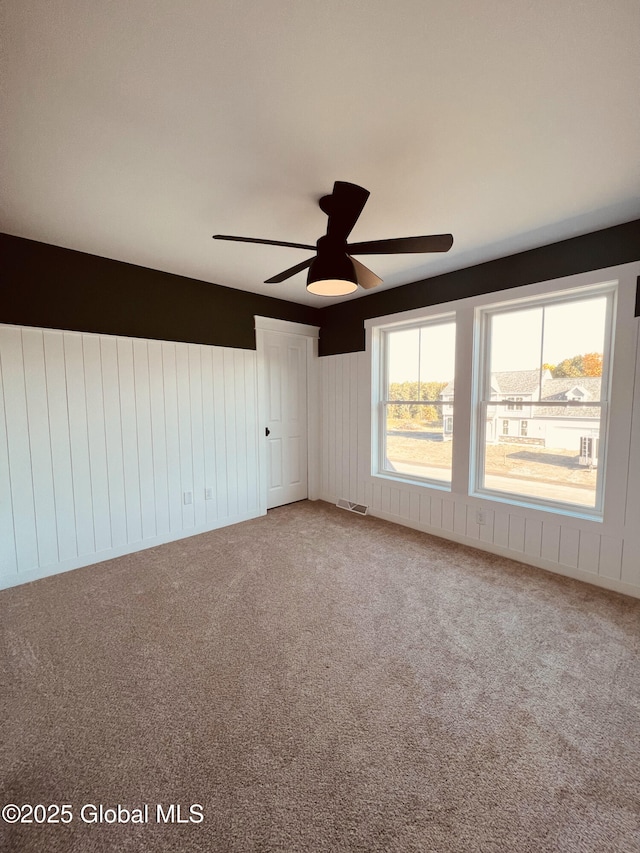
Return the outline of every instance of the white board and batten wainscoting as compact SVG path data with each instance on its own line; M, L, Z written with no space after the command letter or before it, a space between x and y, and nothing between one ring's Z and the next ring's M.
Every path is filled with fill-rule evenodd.
M260 352L248 350L5 325L0 325L0 589L263 515L267 508L267 467L264 402L258 388L258 373L265 374ZM317 355L317 329L272 321L282 334L297 330L312 358ZM317 490L317 461L307 464L310 484ZM304 370L313 376L306 382L314 388L312 359L305 359ZM317 455L318 438L312 427L313 451Z

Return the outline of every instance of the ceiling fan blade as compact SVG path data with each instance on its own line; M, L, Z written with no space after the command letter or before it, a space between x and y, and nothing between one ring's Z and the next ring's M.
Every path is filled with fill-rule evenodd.
M453 244L453 237L450 233L440 235L420 236L373 241L351 244L347 245L348 254L387 254L408 253L447 252Z
M371 192L362 187L348 182L335 181L332 194L322 199L325 203L322 209L330 215L327 230L327 236L342 242L346 241L361 213Z
M371 289L381 284L383 280L369 269L351 256L350 259L353 263L359 285L364 289Z
M254 243L279 246L314 250L316 247L312 245L264 239L225 235L213 235L213 239L242 242Z
M265 283L280 283L309 267L315 258L315 256L290 268L281 273L274 276L266 280Z

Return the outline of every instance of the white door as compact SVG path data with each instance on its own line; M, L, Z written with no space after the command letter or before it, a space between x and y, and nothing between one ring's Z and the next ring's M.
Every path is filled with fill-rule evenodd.
M267 452L267 509L308 498L307 448L307 339L301 336L271 331L263 331L264 378L265 424Z

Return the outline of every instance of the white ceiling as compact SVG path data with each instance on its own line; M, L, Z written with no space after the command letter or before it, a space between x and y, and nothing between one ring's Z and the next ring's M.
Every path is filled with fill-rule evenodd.
M300 250L212 241L211 234L226 233L314 244L327 225L316 201L339 179L364 185L372 194L351 237L357 241L452 231L456 243L447 255L360 256L390 287L640 217L640 2L630 0L341 0L2 0L2 133L0 231L241 289L314 305L336 302L306 293L304 272L281 285L264 285L262 280L310 256Z

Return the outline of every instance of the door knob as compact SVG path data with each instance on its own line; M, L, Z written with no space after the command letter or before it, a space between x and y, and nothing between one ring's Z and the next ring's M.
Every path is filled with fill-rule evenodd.
M270 434L270 430L267 426L265 429L265 435L268 437Z

